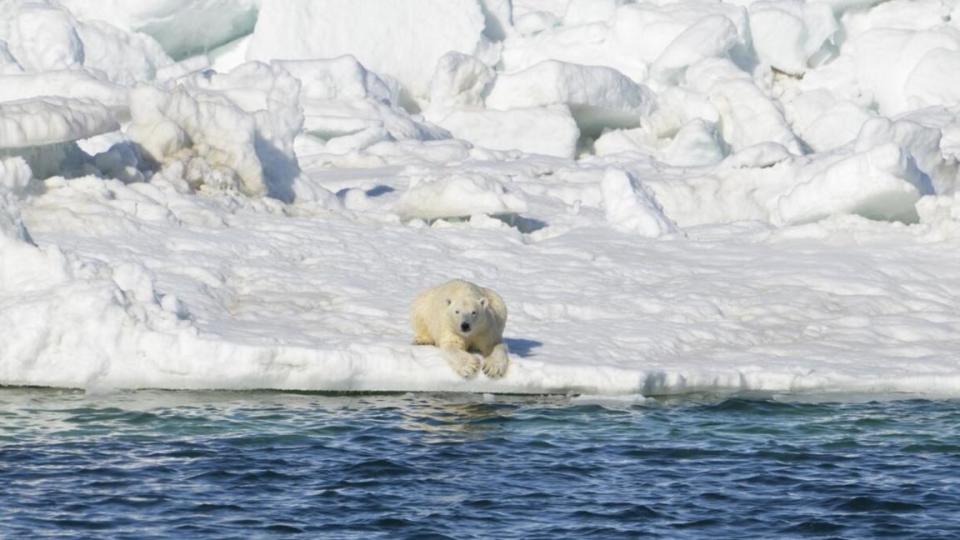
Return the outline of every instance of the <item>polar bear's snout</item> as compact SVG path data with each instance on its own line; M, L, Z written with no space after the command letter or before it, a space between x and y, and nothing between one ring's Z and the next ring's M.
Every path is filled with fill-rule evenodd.
M476 329L478 325L476 323L477 316L476 311L472 312L467 311L460 315L460 321L459 328L460 332L464 335L469 335L472 329Z

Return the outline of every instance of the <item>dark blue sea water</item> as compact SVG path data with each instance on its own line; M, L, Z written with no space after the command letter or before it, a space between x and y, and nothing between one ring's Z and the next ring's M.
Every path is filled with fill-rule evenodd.
M611 538L960 538L960 402L912 400L852 403L787 403L762 399L696 398L638 403L593 404L564 397L489 397L465 395L331 395L255 392L134 392L100 395L65 391L0 388L0 537L179 538L253 538L289 535L337 538Z

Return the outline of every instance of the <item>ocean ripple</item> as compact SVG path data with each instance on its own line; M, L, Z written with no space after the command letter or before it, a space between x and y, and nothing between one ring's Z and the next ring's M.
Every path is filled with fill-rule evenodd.
M57 536L152 538L168 537L241 538L282 535L339 538L705 538L837 537L956 538L960 533L956 510L960 505L960 402L912 400L859 403L798 403L708 396L668 401L649 400L610 408L565 397L524 397L404 394L362 395L250 392L128 392L102 395L0 387L0 538Z

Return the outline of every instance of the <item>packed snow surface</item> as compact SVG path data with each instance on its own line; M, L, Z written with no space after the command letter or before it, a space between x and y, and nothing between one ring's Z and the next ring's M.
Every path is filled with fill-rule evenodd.
M343 391L454 391L646 396L698 392L914 394L960 397L960 79L960 9L955 2L813 2L778 0L733 3L548 0L270 1L240 0L120 2L0 0L0 384L87 388L259 388ZM513 361L503 379L460 378L436 347L412 345L407 310L418 291L452 278L467 279L500 292L509 307L506 340Z

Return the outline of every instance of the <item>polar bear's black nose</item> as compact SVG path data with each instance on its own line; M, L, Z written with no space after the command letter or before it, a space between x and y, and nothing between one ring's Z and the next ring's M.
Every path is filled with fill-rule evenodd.
M467 332L470 330L470 326L469 323L465 322L464 322L462 323L461 323L460 327L463 332Z

